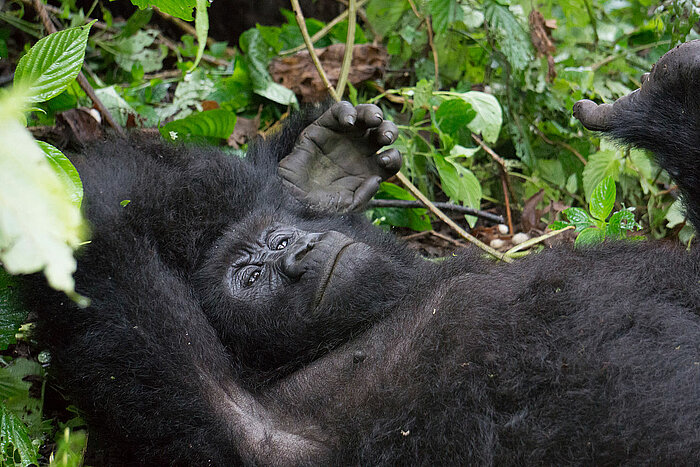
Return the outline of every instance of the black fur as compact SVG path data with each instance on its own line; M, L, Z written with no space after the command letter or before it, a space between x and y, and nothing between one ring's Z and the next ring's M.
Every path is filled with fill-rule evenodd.
M87 215L93 225L93 241L80 254L76 278L78 291L93 300L89 309L80 310L58 294L44 290L31 296L40 314L39 337L52 353L51 372L87 415L92 428L104 439L136 454L145 463L230 464L558 464L695 464L700 455L700 253L653 243L619 243L583 250L555 249L509 265L496 265L469 251L441 264L420 260L356 215L319 214L309 211L284 192L276 178L276 162L290 151L294 138L306 122L300 122L278 139L258 144L247 160L222 156L213 150L174 148L153 143L122 141L91 149L76 162L85 184ZM227 319L215 319L226 299L217 286L217 240L268 218L344 232L397 262L389 271L359 269L354 283L345 287L348 308L357 299L376 297L377 308L358 322L335 311L337 318L300 343L282 320L258 319L279 309L230 310ZM660 163L671 171L688 202L692 220L697 221L700 150L700 109L693 99L661 87L654 93L654 109L666 118L650 119L650 104L638 100L612 122L611 133L621 140L655 149ZM273 378L254 356L268 346L286 354L272 365ZM249 346L225 348L220 338L232 332ZM697 79L684 88L697 93ZM331 340L324 337L336 321Z

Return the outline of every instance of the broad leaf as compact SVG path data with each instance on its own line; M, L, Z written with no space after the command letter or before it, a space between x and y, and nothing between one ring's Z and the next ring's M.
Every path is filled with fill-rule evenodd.
M27 317L27 311L22 302L20 296L19 288L20 284L15 278L11 276L0 267L0 350L6 350L9 345L16 342L15 336L20 326Z
M37 457L37 447L32 444L27 432L27 428L17 416L12 413L5 407L4 403L0 402L0 450L3 454L9 452L18 452L20 457L20 465L27 467L33 464L38 464Z
M576 227L576 231L580 231L594 224L594 222L586 211L580 208L574 207L564 209L563 213L567 218L570 224L574 225Z
M625 209L614 213L611 217L606 228L605 236L609 238L618 239L625 238L627 231L635 229L638 225L634 218L634 214L630 211Z
M90 28L96 20L86 25L57 32L40 39L19 62L15 71L14 84L29 88L28 102L40 102L45 101L61 93L76 77L81 69Z
M470 104L461 99L449 99L442 102L436 112L436 121L440 130L453 136L457 134L461 129L466 128L469 123L476 117L477 113L472 108Z
M482 195L481 185L472 172L459 164L444 158L438 154L433 154L433 158L439 173L442 184L443 191L453 200L457 201L466 206L476 209L480 208L480 202ZM465 216L471 227L473 227L476 221L476 217L472 216Z
M177 140L190 140L200 138L214 138L227 139L232 133L234 129L236 121L236 115L229 111L222 109L215 109L193 114L183 119L170 122L159 129L163 137L172 141Z
M615 182L612 177L607 177L602 181L600 182L592 192L589 203L589 210L592 216L600 220L606 220L612 211L616 196L616 191Z
M142 9L150 7L156 7L163 12L186 21L192 21L193 19L192 12L196 5L196 0L131 0L132 4Z
M574 244L575 247L590 246L596 245L602 243L604 240L604 232L600 229L594 227L590 227L582 231L577 237Z
M497 37L501 50L515 70L522 70L526 68L532 58L532 54L531 43L529 35L510 10L499 2L492 0L488 0L485 4L484 14L492 32Z
M622 169L622 157L621 152L613 149L605 149L589 156L588 162L583 171L583 182L586 198L589 199L594 189L601 181L607 177L611 177L616 181Z
M63 184L65 189L74 205L80 209L83 197L83 186L79 174L69 159L63 153L53 146L45 142L37 141L37 143L44 152L49 163L55 173Z
M449 95L455 95L471 105L472 109L477 112L475 116L468 124L469 129L474 133L481 134L486 141L490 143L495 143L499 135L502 123L502 110L498 101L495 97L490 94L477 91L471 91L463 93L449 93Z
M6 144L0 146L0 240L0 260L10 274L29 273L43 270L51 286L70 293L75 289L72 274L77 266L71 251L80 244L84 232L82 217L79 209L71 200L71 194L53 170L44 153L25 128L10 116L14 112L6 105L7 97L0 104L0 141L12 141L12 145Z

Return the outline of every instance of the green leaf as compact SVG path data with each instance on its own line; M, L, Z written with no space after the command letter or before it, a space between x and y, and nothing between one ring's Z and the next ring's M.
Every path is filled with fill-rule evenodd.
M163 60L167 54L167 49L160 48L156 50L149 48L157 38L160 32L153 29L148 29L144 31L139 31L133 35L114 42L114 47L119 53L115 54L115 60L120 67L126 71L131 72L135 65L140 65L144 73L150 73L161 69L163 65Z
M476 209L480 208L480 202L482 195L481 185L472 172L459 164L445 158L439 154L434 153L433 156L442 184L442 188L446 195L451 199L457 201L466 206ZM476 217L472 216L465 216L471 227L473 227L476 221Z
M476 111L476 115L468 124L469 129L474 133L481 134L486 141L490 143L495 143L499 135L502 123L502 110L498 101L495 97L490 94L477 91L470 91L463 93L444 93L448 95L455 95L471 105L472 109Z
M20 419L6 408L4 403L0 402L0 450L3 454L9 452L18 452L20 457L20 462L22 466L27 467L33 464L38 465L37 456L37 447L32 444L28 434L27 429Z
M485 3L484 15L492 33L496 35L498 45L514 69L519 70L525 69L533 58L530 38L528 34L510 10L506 7L493 0L490 0Z
M16 342L15 336L20 326L26 318L28 313L21 300L19 289L20 285L19 282L0 267L0 351L6 350L9 345Z
M172 141L177 140L191 140L199 138L214 138L227 139L232 133L234 129L236 121L236 115L229 111L222 109L215 109L194 114L182 119L171 122L158 129L164 138Z
M15 112L6 103L10 100L7 95L0 103L0 141L12 141L12 145L6 144L0 146L0 207L0 259L9 273L14 274L35 272L43 269L51 287L73 293L74 285L72 274L77 266L71 252L82 242L84 232L83 220L79 208L72 202L64 184L53 170L44 153L24 127L10 117Z
M373 28L379 35L384 36L392 32L396 31L397 24L405 12L411 9L408 1L404 0L394 0L390 1L382 0L371 0L367 6L366 11L369 21Z
M583 182L586 198L589 199L594 189L601 181L607 177L611 177L616 181L622 169L622 156L620 151L609 149L603 150L589 156L588 162L583 171Z
M432 22L433 30L437 33L445 32L450 24L457 20L461 20L462 15L462 11L457 1L451 0L432 0L429 4L430 14L432 17Z
M79 467L83 465L83 454L85 450L87 442L87 436L85 430L71 430L67 425L56 439L57 448L54 454L54 460L51 464L51 467Z
M63 184L72 202L76 207L80 208L82 203L83 195L83 186L79 174L69 159L63 153L53 146L45 142L37 141L37 143L44 153L48 161L55 173Z
M269 81L264 88L260 88L256 87L254 91L255 93L272 101L284 105L290 105L297 109L298 105L296 97L293 91L273 81Z
M156 7L163 12L186 21L192 21L193 19L192 12L196 5L196 0L131 0L131 3L141 9L152 7Z
M570 223L576 227L576 231L580 231L590 226L595 224L594 220L592 219L586 211L580 208L574 207L564 209L563 213L567 218Z
M436 122L441 131L454 136L470 122L476 117L476 111L473 110L470 104L461 99L449 99L442 102L436 112Z
M567 222L561 221L556 221L551 224L547 227L551 230L560 230L564 228L568 227L572 225Z
M600 229L594 227L590 227L582 231L577 237L574 244L575 247L580 247L591 246L595 245L600 244L604 241L604 232Z
M202 57L207 44L206 43L209 27L209 20L207 10L210 3L208 0L196 0L196 6L195 29L197 38L198 46L196 58L189 71L194 70L199 63Z
M597 219L605 221L613 209L616 196L615 180L611 177L607 177L602 181L600 182L592 192L589 203L589 210L591 215Z
M412 208L408 209L402 208L372 208L372 219L379 219L384 218L383 223L399 227L407 227L417 231L431 230L432 226L426 209L418 208ZM407 190L388 182L383 182L374 198L378 199L416 200Z
M615 239L621 239L626 237L626 232L635 229L638 225L634 218L634 214L626 209L617 212L612 215L606 227L605 237Z
M14 81L15 85L24 86L29 88L28 102L40 102L45 101L61 93L76 77L82 66L89 32L96 19L89 24L53 33L39 40L19 62L15 71Z

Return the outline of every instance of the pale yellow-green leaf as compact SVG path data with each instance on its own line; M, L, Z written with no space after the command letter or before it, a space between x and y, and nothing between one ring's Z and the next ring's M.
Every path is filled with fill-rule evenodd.
M10 274L29 273L43 270L51 286L70 293L74 290L73 272L77 266L72 253L82 240L84 230L82 217L79 209L72 201L66 187L52 169L44 153L24 127L12 117L13 109L5 105L8 101L4 99L0 104L0 260Z

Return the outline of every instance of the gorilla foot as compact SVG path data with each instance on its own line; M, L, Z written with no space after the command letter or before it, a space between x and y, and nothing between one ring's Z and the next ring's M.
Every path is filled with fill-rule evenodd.
M395 174L401 167L401 155L396 149L390 149L377 154L382 147L393 143L398 135L398 129L392 122L384 120L381 109L374 105L364 104L353 107L349 102L340 102L335 104L301 133L291 153L280 161L278 171L285 185L297 198L318 209L343 212L361 210L377 191L380 183Z

